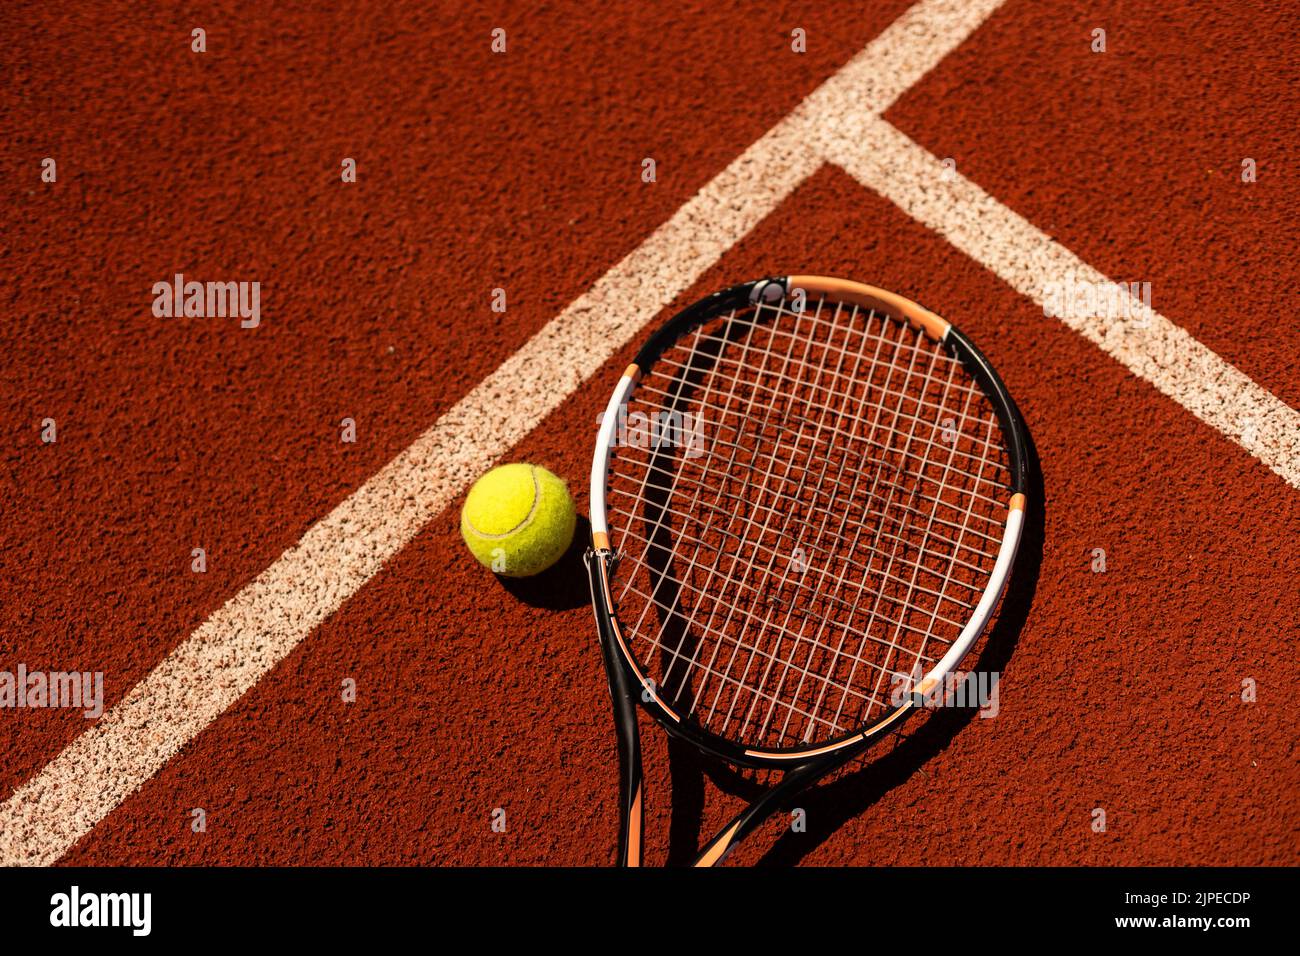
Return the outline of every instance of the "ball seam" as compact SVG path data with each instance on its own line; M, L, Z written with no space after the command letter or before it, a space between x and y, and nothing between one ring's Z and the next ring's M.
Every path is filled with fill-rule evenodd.
M541 490L535 466L529 466L529 474L533 481L534 497L529 513L524 517L520 523L505 532L493 534L479 530L468 516L465 517L465 522L476 535L486 540L500 540L515 534L528 525L534 518L540 502Z

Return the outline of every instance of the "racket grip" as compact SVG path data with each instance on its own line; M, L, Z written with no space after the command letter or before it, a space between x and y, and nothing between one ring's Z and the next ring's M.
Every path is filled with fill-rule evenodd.
M619 840L617 866L638 867L642 864L643 790L642 762L635 700L630 682L616 648L612 622L607 604L605 580L607 553L589 551L585 555L593 601L593 605L613 709L619 764Z

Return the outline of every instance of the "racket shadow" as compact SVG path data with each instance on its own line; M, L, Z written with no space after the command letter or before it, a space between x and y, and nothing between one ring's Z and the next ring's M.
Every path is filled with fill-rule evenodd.
M803 794L796 803L807 812L807 831L796 834L787 828L758 861L757 866L795 866L850 820L864 814L893 788L905 782L946 747L965 726L979 716L977 708L937 708L893 746L884 740L866 753L854 768ZM1045 497L1040 462L1032 434L1026 425L1026 473L1029 491L1025 526L1009 583L996 618L985 637L983 647L971 670L1002 673L1012 655L1036 592L1044 546ZM725 793L742 801L751 801L767 787L761 778L703 755L690 743L669 737L669 771L674 797L669 829L668 865L688 865L694 860L703 826L706 778Z

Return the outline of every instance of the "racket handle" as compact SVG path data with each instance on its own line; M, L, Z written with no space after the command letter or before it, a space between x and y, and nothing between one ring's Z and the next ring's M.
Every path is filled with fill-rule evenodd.
M617 866L640 867L642 863L643 797L642 762L635 699L626 671L615 647L612 626L608 613L604 613L604 556L588 550L585 556L597 625L613 708L619 763L619 840Z

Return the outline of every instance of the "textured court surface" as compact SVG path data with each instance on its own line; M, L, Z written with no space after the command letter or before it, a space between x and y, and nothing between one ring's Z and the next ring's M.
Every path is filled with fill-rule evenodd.
M106 713L0 707L0 863L605 865L615 852L614 752L606 690L579 558L526 585L502 586L463 553L457 511L472 478L498 460L533 460L568 478L582 513L596 421L645 328L701 294L761 275L799 272L849 276L917 298L961 327L996 363L1028 422L1040 467L1017 578L979 665L1002 674L997 718L942 713L806 800L808 834L756 833L735 861L774 864L1294 864L1300 861L1296 574L1300 559L1300 326L1296 321L1298 61L1287 12L1271 4L986 2L775 5L556 3L532 10L406 3L333 15L217 4L164 16L126 5L14 7L0 52L5 300L0 550L0 670L103 672ZM649 858L679 862L735 810L753 783L646 732ZM1064 271L1151 286L1149 309L1120 323L1047 318L1039 294ZM201 281L261 281L261 321L154 315L152 286L179 273ZM792 29L806 30L807 53L791 51ZM507 52L492 53L493 28L506 29ZM191 52L193 28L206 30L207 52Z

